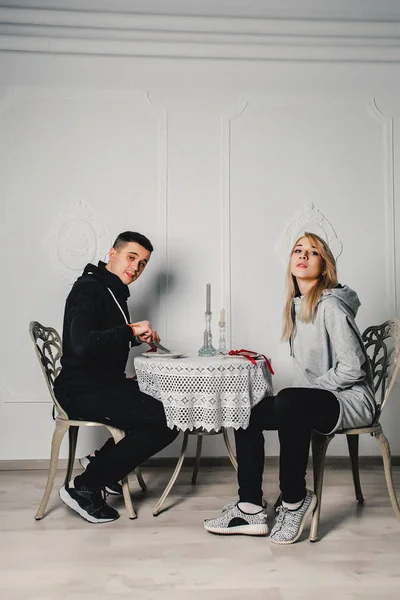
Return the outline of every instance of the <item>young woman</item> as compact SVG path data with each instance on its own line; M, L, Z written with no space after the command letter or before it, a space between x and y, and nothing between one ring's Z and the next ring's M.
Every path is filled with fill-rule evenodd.
M369 425L373 421L375 410L373 379L369 361L359 331L354 320L360 304L356 293L348 287L338 284L335 260L327 244L318 235L306 233L295 243L290 256L287 278L287 299L284 311L282 339L289 341L295 372L295 386L281 391L274 397L266 397L253 408L248 428L235 431L238 468L239 501L223 508L221 517L205 520L204 526L210 532L220 534L264 535L268 533L266 514L262 505L262 480L264 465L264 443L263 430L278 430L280 445L280 484L282 503L270 535L272 541L279 544L291 544L300 537L306 521L315 508L317 500L315 494L306 488L305 478L312 429L326 435L339 429Z

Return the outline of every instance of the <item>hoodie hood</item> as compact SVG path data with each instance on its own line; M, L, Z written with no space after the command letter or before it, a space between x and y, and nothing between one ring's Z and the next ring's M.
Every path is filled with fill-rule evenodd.
M351 315L354 319L356 317L358 310L361 304L359 299L357 293L348 286L339 284L337 287L329 289L323 291L319 303L320 303L329 298L333 297L340 301L344 306L344 307ZM300 304L302 300L302 297L297 297L293 300L295 304Z
M126 302L130 295L128 286L123 283L119 277L106 269L106 263L100 260L97 266L90 263L86 265L82 277L89 275L93 276L104 285L111 290L116 297L121 301Z
M330 289L323 292L321 300L332 296L336 298L342 302L351 312L354 318L356 316L359 308L361 304L356 292L346 285L340 286Z

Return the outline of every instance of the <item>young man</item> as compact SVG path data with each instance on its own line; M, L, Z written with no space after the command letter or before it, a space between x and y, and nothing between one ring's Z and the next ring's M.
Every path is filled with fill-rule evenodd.
M141 275L150 258L153 247L150 241L139 233L127 231L119 235L110 251L108 264L99 261L98 266L88 264L74 285L67 299L64 316L62 369L55 382L54 389L56 397L70 418L101 422L123 429L127 434L116 446L111 438L88 463L85 472L60 489L60 498L71 508L89 522L98 523L113 521L119 517L118 511L106 504L101 491L103 487L120 480L144 461L171 443L177 437L178 431L167 428L163 404L140 391L136 382L125 378L125 368L130 346L152 341L159 341L159 336L148 320L132 324L127 305L129 294L128 286Z

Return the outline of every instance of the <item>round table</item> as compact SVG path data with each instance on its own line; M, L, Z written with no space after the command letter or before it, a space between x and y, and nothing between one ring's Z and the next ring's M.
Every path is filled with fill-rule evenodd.
M221 355L213 357L194 357L170 358L157 355L153 356L137 356L134 362L139 386L141 390L163 402L168 426L191 430L201 428L207 431L217 431L224 427L244 428L248 426L251 409L266 395L273 395L271 375L264 360L260 359L253 364L247 359L242 357Z
M271 374L264 359L257 359L254 364L244 357L220 355L212 357L188 357L172 358L156 354L136 357L134 361L139 387L141 391L156 398L162 402L164 407L168 426L178 428L185 431L181 453L173 475L162 496L153 511L154 516L159 514L162 505L177 478L185 456L189 433L198 435L195 467L192 478L192 483L196 482L201 453L203 435L222 433L233 467L237 469L236 459L230 445L226 428L246 428L249 423L251 409L266 395L273 395L272 379Z

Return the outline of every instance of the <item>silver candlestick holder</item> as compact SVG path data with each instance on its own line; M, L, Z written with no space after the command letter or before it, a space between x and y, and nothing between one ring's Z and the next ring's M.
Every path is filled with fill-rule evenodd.
M214 356L217 354L217 350L213 347L212 342L211 324L212 314L210 311L205 311L205 329L203 335L203 345L198 352L198 356Z
M226 325L225 322L219 322L219 341L218 352L221 354L227 354L228 352L226 345L226 341L225 332Z

